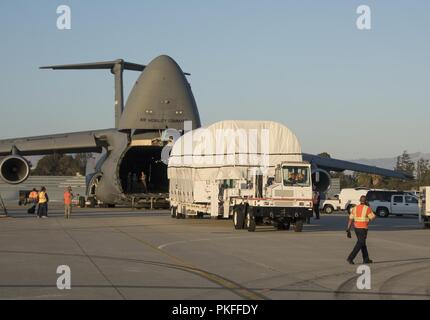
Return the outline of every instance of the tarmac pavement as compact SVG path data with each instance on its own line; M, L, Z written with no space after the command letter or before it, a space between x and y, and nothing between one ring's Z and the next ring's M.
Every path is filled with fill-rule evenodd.
M357 289L357 268L361 262L361 256L356 257L356 265L348 265L345 260L355 243L355 237L346 239L346 214L325 215L304 227L304 232L278 231L271 227L261 227L252 233L245 230L234 230L231 220L189 219L172 219L166 211L150 211L123 209L75 209L72 219L64 220L61 208L51 209L49 219L37 219L20 208L9 209L9 217L0 219L0 299L211 299L394 299L430 299L430 231L419 225L417 217L401 217L379 218L371 226L368 242L370 255L375 263L371 267L371 290ZM71 290L57 289L57 268L61 265L69 266L71 271Z

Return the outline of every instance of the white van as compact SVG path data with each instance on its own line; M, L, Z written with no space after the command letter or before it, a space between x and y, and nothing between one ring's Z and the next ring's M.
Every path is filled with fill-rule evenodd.
M343 188L339 194L340 210L345 210L349 213L351 208L352 208L360 203L360 197L364 195L365 197L370 189L368 188Z

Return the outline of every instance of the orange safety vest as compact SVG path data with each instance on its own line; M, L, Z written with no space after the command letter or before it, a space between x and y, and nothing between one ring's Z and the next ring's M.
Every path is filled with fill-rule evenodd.
M375 214L373 212L371 208L366 205L362 204L361 204L351 209L351 215L350 213L349 219L354 221L354 227L360 229L368 229L368 225L370 220L375 218Z
M45 203L47 202L46 193L47 192L39 192L38 196L39 200L38 202L41 204L41 203Z
M65 193L64 191L64 204L69 205L72 203L72 194L70 192L66 191Z
M34 200L37 199L38 195L38 193L34 191L32 191L31 193L30 191L29 198L30 200Z

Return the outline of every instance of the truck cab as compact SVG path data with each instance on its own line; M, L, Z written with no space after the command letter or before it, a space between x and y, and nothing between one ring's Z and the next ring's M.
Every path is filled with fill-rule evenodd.
M237 229L242 228L242 222L244 218L244 226L249 230L254 230L256 225L273 225L279 229L289 229L290 225L294 225L294 229L297 233L301 231L305 220L312 215L312 195L311 164L304 162L284 162L276 166L274 176L254 175L254 179L253 186L254 192L253 196L246 198L233 198L233 217ZM244 205L244 210L240 207Z
M276 167L273 182L268 179L268 185L266 188L266 197L271 198L274 200L284 201L288 200L290 204L296 206L301 204L299 203L307 200L307 202L312 201L312 192L311 169L310 164L293 162L284 162Z

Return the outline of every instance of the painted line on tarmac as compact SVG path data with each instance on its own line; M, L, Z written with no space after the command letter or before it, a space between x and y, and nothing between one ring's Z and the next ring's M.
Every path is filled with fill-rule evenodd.
M178 244L182 244L194 242L208 241L212 241L214 240L218 241L218 240L237 239L249 239L249 237L243 236L230 236L232 237L228 237L210 238L195 239L189 240L181 240L167 243L159 245L157 248L159 249L163 249L169 246L175 245Z
M268 298L261 294L255 292L249 289L244 287L239 284L218 275L198 268L189 263L189 262L171 254L144 240L134 236L120 229L114 228L114 229L130 238L135 240L142 244L151 248L155 251L177 262L178 264L178 268L195 274L210 281L223 287L229 290L242 298L249 300L264 300Z
M111 287L115 289L115 290L118 294L123 300L126 300L126 298L122 293L112 282L96 263L90 255L89 255L78 241L78 240L73 237L70 232L67 231L63 226L63 225L56 220L56 221L60 226L66 234L78 247L81 251L86 257L93 265L107 282L111 285Z
M335 291L328 289L316 289L294 288L289 288L289 286L297 284L308 280L303 280L289 285L285 288L278 287L269 289L265 288L249 287L247 289L256 291L265 290L265 292L286 292L309 293L337 294L364 296L368 295L373 296L394 296L417 297L430 297L428 293L394 292L376 292L339 290ZM106 256L91 255L92 259L100 259L116 261L122 261L134 263L139 263L181 270L185 272L195 273L189 269L181 268L177 265L158 262L127 258ZM117 285L117 289L180 289L203 290L225 290L225 287L191 286L160 286L152 285ZM0 250L0 253L13 254L45 255L52 256L62 256L87 258L87 256L83 254L69 253L55 253L36 251L26 251ZM0 284L0 288L56 288L56 286L49 284ZM84 284L79 285L74 285L73 288L112 288L112 285ZM316 280L346 274L344 273L331 274L309 279L308 281ZM397 266L402 266L406 264L396 265Z
M355 292L351 291L356 287L356 281L360 275L357 274L352 277L342 282L334 292L335 298L341 298L342 295L349 294L358 294L361 292ZM377 269L372 269L372 275L375 273L385 272L385 271L397 268L403 267L420 263L429 263L429 260L423 260L421 261L416 261L388 266L381 267ZM379 292L367 292L367 294L384 296L387 295L398 295L394 293L381 292L379 289ZM420 294L420 296L429 296L426 294ZM422 269L419 267L415 269ZM413 269L408 271L413 271Z

